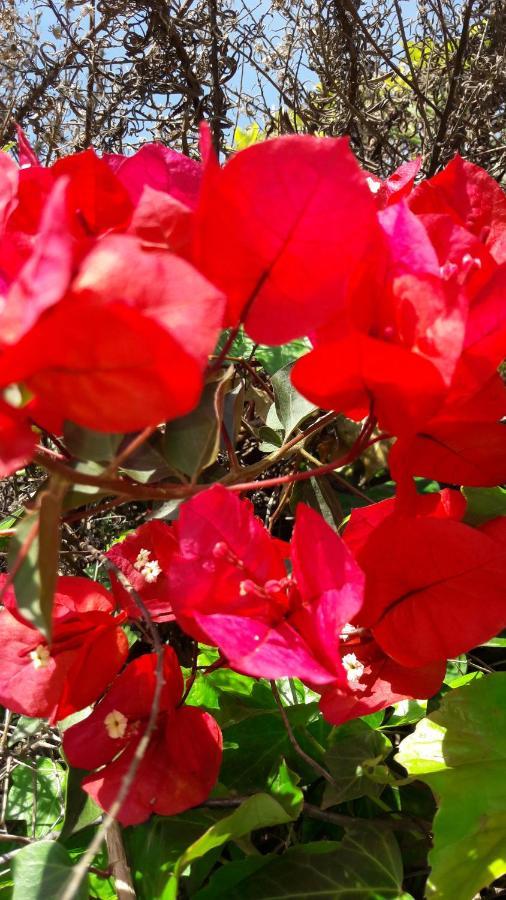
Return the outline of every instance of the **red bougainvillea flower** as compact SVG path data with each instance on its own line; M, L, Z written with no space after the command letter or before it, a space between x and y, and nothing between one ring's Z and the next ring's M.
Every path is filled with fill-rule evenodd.
M236 154L220 169L213 154L209 152L196 217L195 263L228 297L227 325L235 325L242 321L254 341L276 344L307 334L334 316L343 302L349 280L356 266L366 255L377 228L375 201L367 185L365 176L351 153L346 139L322 139L309 136L285 136L252 146Z
M463 366L454 382L440 411L426 422L420 432L410 436L402 437L396 442L390 453L389 463L391 472L402 491L406 482L411 476L429 477L448 483L476 486L493 486L506 481L506 426L500 421L506 413L506 389L499 375L493 369L482 388L474 388L472 379L467 379Z
M339 725L346 721L383 709L401 700L410 699L425 699L434 695L440 688L446 672L446 660L437 661L421 667L410 667L402 666L386 654L382 650L370 633L351 628L343 634L341 649L343 661L348 677L346 683L341 680L323 689L320 701L320 708L324 716L331 724Z
M421 156L400 165L390 176L383 180L369 173L366 180L371 191L375 196L379 208L382 209L407 197L411 192L413 188L415 179L421 168L422 160Z
M131 156L116 154L104 154L103 158L126 189L133 203L137 203L147 187L158 192L171 195L186 206L192 209L196 207L202 179L202 164L159 143L148 143Z
M410 649L401 661L391 649L386 649L376 637L376 628L369 623L366 612L360 612L341 634L340 651L347 678L344 683L342 679L322 689L320 707L325 718L334 725L384 708L405 699L424 699L432 696L439 690L445 674L447 653L438 649L435 658L417 664L417 657L412 648L420 633L419 624L425 615L432 616L431 609L427 614L423 607L425 600L430 606L430 599L426 594L420 597L420 606L403 635ZM395 519L401 531L405 519L396 514L396 500L392 498L354 511L345 530L346 544L359 560L365 558L367 546L385 522ZM460 522L466 507L466 501L459 491L445 490L435 494L411 495L410 520ZM376 566L366 571L366 586L381 580L381 572ZM445 618L444 604L441 602L441 619ZM401 559L399 570L404 566Z
M504 603L504 580L506 576L506 545L488 536L486 532L471 527L458 520L462 513L461 501L443 499L434 507L434 501L418 501L413 513L407 514L397 503L385 517L386 504L378 504L382 511L352 514L348 540L360 565L366 573L365 603L352 623L369 630L385 654L402 666L419 667L455 656L492 637L506 626L506 613ZM374 514L378 521L370 523Z
M58 578L53 608L52 635L50 642L36 629L25 622L17 610L12 588L7 589L4 600L7 608L0 612L0 639L3 649L0 665L0 702L12 711L34 717L44 717L54 723L94 702L103 692L122 666L128 653L128 642L120 626L122 618L113 616L115 604L110 594L99 584L84 578L63 576Z
M37 232L29 237L11 222L20 209L21 195L6 224L6 234L0 236L0 292L4 296L1 323L0 387L23 380L39 401L52 404L54 415L100 431L126 432L186 414L197 404L202 386L202 371L215 344L224 310L224 297L186 261L164 250L147 249L140 238L123 234L96 238L101 220L105 231L113 227L98 210L100 191L86 193L87 203L93 205L86 211L87 233L80 242L74 232L82 226L73 206L80 203L79 192L89 175L89 162L66 164L65 174L55 181L43 203ZM12 209L12 173L10 168L4 210ZM113 214L106 189L101 201ZM116 177L103 162L108 179Z
M30 461L36 444L36 436L22 412L15 409L0 400L0 478L6 477L25 465Z
M297 362L292 374L293 383L298 390L323 408L331 408L355 415L368 409L371 398L382 427L394 434L412 431L437 411L443 401L463 348L467 309L465 299L454 284L442 278L437 254L422 223L411 213L402 201L377 214L382 227L374 251L363 265L360 277L351 286L347 300L346 314L341 314L332 325L320 329L314 337L315 349Z
M222 738L219 726L209 714L190 706L179 706L183 692L183 679L176 655L171 648L165 646L163 670L164 682L156 727L128 794L118 814L119 821L126 826L146 820L150 814L173 815L205 802L217 779L222 756ZM79 768L99 770L84 779L82 786L97 804L108 811L116 798L148 722L155 692L157 656L150 654L135 659L118 677L105 697L97 705L89 717L66 730L63 740L64 751L71 765Z
M358 613L362 600L363 576L344 544L319 515L299 503L291 548L292 576L288 578L285 565L288 547L272 537L254 515L251 503L238 498L221 486L216 485L182 505L176 529L178 548L172 559L169 572L172 605L177 620L186 631L198 640L218 646L232 668L253 676L274 678L292 674L317 685L335 680L337 672L344 678L338 650L339 635L343 626Z
M451 216L454 221L476 236L488 249L497 263L506 262L506 195L499 185L486 171L457 155L440 173L418 185L409 197L409 203L413 211L418 214L430 214L441 213Z
M154 621L169 621L174 619L171 605L168 575L169 568L177 544L172 527L161 521L155 520L144 524L122 541L112 546L106 554L108 558L125 576L132 587L140 596ZM142 613L129 592L121 583L116 574L111 569L110 577L113 594L131 619L142 618Z

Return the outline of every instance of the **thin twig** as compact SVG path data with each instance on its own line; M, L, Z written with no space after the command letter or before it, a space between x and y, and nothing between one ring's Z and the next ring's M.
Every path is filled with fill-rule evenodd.
M298 755L321 777L328 783L335 788L337 787L335 780L329 772L301 748L294 734L283 704L275 680L270 680L271 687L274 698L278 707L286 730L291 744Z

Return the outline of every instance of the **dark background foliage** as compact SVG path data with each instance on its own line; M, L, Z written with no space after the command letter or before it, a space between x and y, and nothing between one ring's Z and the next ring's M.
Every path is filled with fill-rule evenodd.
M383 175L407 158L422 151L426 172L433 173L457 151L486 167L499 180L506 174L506 7L501 0L285 0L142 0L6 0L0 11L0 29L5 36L0 67L0 145L12 139L15 119L32 134L44 161L91 144L99 149L122 152L156 138L186 152L195 152L200 119L210 119L216 145L225 153L232 143L235 126L255 122L267 135L297 131L327 135L349 134L354 151L369 169Z

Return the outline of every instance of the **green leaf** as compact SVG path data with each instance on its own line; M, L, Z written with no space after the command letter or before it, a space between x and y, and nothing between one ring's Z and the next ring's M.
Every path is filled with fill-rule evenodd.
M272 386L275 398L276 413L285 430L285 440L310 415L316 411L317 407L298 393L292 384L290 378L294 363L290 363L282 368L272 376Z
M500 636L493 638L486 642L479 646L497 648L502 648L506 647L506 637Z
M304 801L304 797L302 791L298 786L301 779L298 775L290 770L286 764L285 760L282 760L281 764L269 782L270 791L292 819L296 819L302 811Z
M501 487L483 488L463 487L462 492L467 502L467 506L464 518L465 522L470 525L477 526L489 520L506 514L506 489Z
M448 661L446 674L445 677L445 684L451 685L453 681L460 678L467 673L467 658L465 653L454 659Z
M10 541L7 561L7 565L10 572L14 572L13 583L17 605L20 612L32 625L45 634L46 622L40 606L40 574L38 565L39 543L38 537L39 527L39 518L37 512L25 514L16 527L16 532Z
M120 471L142 484L153 483L167 478L174 477L174 470L170 467L163 451L163 438L157 431L149 440L144 443L132 454L128 458L126 465L121 467Z
M270 861L271 856L256 856L248 856L241 860L230 862L218 868L211 878L208 885L196 893L194 900L224 900L231 896L232 889L236 887L243 882L249 877L253 875Z
M63 509L65 512L93 502L107 495L100 487L91 485L76 484L70 488L65 497L63 503ZM91 461L79 461L73 467L74 471L79 474L98 476L103 476L106 466L103 464Z
M69 767L67 776L65 796L65 808L64 819L59 839L63 841L72 834L94 823L102 816L102 811L91 799L81 786L82 779L88 773L84 770Z
M184 814L168 818L152 817L149 822L123 829L123 839L137 894L138 900L165 900L170 895L168 885L172 871L177 861L186 848L196 840L225 814L214 810L193 810Z
M216 847L220 847L229 841L241 838L260 828L285 824L293 820L293 816L276 800L267 794L257 794L244 801L234 812L222 819L213 826L184 852L177 863L174 872L174 878L171 883L172 895L175 899L177 895L177 881L188 865Z
M226 893L227 900L299 900L303 898L327 898L331 900L385 900L393 898L409 897L402 890L402 859L395 839L391 834L362 828L360 832L354 830L347 833L342 842L321 842L295 846L281 856L264 857L266 864L252 873L248 873ZM218 900L216 893L203 896L202 900Z
M434 824L434 846L429 855L429 863L432 867L427 896L445 900L471 900L479 890L506 872L506 673L495 673L485 678L476 680L445 695L438 710L417 725L414 733L403 741L396 759L409 773L426 782L434 792L439 808Z
M243 793L265 789L272 771L284 758L293 770L304 776L307 781L315 780L317 774L295 752L291 744L285 727L276 709L263 714L259 713L223 729L225 744L220 779L228 789ZM305 727L309 721L318 711L317 703L298 706L286 707L286 712L294 730L296 738L305 750L313 757L317 756L315 749L305 733Z
M333 488L328 477L314 477L294 484L292 491L290 506L294 511L298 502L302 502L316 510L333 529L337 530L344 517L339 495Z
M388 719L384 726L386 728L403 726L408 724L412 724L417 722L426 715L427 707L427 700L413 700L405 699L394 704L392 715Z
M37 838L46 837L62 822L63 796L66 774L65 767L47 757L38 759L34 767L22 764L18 765L12 773L7 803L6 819L25 822L27 835Z
M391 750L391 743L382 733L375 731L359 719L343 724L332 734L332 744L325 754L325 763L334 779L336 786L327 784L324 791L322 809L364 796L377 797L382 791L384 786L372 780L370 776Z
M267 373L272 375L287 364L295 361L312 348L307 338L297 339L280 346L275 347L263 345L256 345L241 329L230 348L230 355L247 359L253 358L260 362ZM224 344L229 332L224 332L220 338L215 352L219 353Z
M243 150L252 145L265 139L265 132L262 131L258 123L252 122L251 124L246 125L244 129L238 126L234 129L233 141L233 145L232 149L238 151Z
M124 434L108 434L91 430L80 426L70 421L65 421L63 434L65 446L73 456L83 461L108 462L115 456L124 438Z
M67 882L72 870L72 864L69 854L62 845L52 841L41 841L24 847L15 855L13 862L14 883L13 900L47 900L59 897ZM74 896L75 900L87 900L90 891L87 876Z
M219 423L215 404L217 392L216 382L212 382L205 385L199 404L192 412L185 416L168 423L165 430L164 445L164 456L170 466L191 477L195 477L204 469L215 461L218 454L220 443Z

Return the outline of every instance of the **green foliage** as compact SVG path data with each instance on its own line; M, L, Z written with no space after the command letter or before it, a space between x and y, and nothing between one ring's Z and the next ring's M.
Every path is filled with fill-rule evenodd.
M254 830L268 826L282 825L297 817L300 807L299 802L287 812L287 803L282 803L267 794L257 794L244 801L234 812L222 819L202 835L198 840L188 847L177 862L174 872L174 877L170 884L171 891L167 893L167 898L177 898L177 881L188 865L215 848L220 847L230 840L236 840L250 834Z
M275 405L277 416L284 430L285 440L303 423L306 418L317 410L316 406L297 392L292 383L290 378L294 363L292 362L279 369L272 377L272 386L275 397Z
M6 816L7 820L24 823L26 834L38 839L48 836L61 826L66 773L63 766L48 757L38 758L35 766L20 764L14 770L11 777L7 803Z
M64 436L65 445L72 455L83 461L108 462L115 456L124 437L122 434L109 434L90 430L67 421L64 425Z
M60 840L64 840L72 834L84 828L97 821L103 813L83 790L80 783L87 772L69 767L66 780L65 795L65 812L60 836Z
M473 526L478 526L491 519L501 516L506 515L506 488L499 487L487 488L476 488L464 487L462 491L467 501L467 506L464 521Z
M14 881L13 900L46 900L46 898L57 898L64 888L72 870L72 864L69 854L62 845L51 841L41 841L25 847L15 855L13 865ZM75 895L75 900L87 900L89 893L88 879L86 877Z
M439 808L434 825L434 846L429 855L429 863L432 869L428 885L428 896L444 900L471 900L479 890L506 872L506 673L495 673L484 679L478 679L445 695L439 709L417 725L415 732L403 741L396 759L412 775L426 782L434 792Z
M172 881L171 874L179 858L185 850L201 837L204 832L215 824L225 813L212 810L193 810L181 815L165 818L155 816L149 821L141 825L124 829L123 838L137 893L139 900L167 900L171 895L172 888L168 885Z
M359 833L354 830L347 832L342 842L321 842L293 847L280 857L270 855L262 858L263 864L252 865L248 859L242 864L237 864L233 873L233 883L228 883L226 893L220 894L230 900L289 900L318 897L340 900L385 900L392 897L397 899L410 897L402 891L402 860L394 837L387 833L375 833L371 828ZM197 895L198 900L218 900L219 893L215 888L223 889L223 878L220 885L216 877L214 890L212 879L207 891Z
M257 123L254 122L242 128L238 126L234 129L233 144L232 150L233 149L238 151L243 150L252 145L265 139L265 134Z
M330 747L325 754L325 763L335 782L335 786L327 784L323 795L322 809L364 796L377 797L382 791L384 786L370 777L379 766L384 772L386 769L381 764L391 750L391 743L385 735L374 730L364 722L359 719L347 723L336 730Z
M262 365L266 372L272 375L285 365L296 360L310 349L310 345L307 339L297 339L285 344L278 346L256 345L241 328L229 351L229 355L249 360L252 356ZM226 334L220 338L216 353L225 344Z

